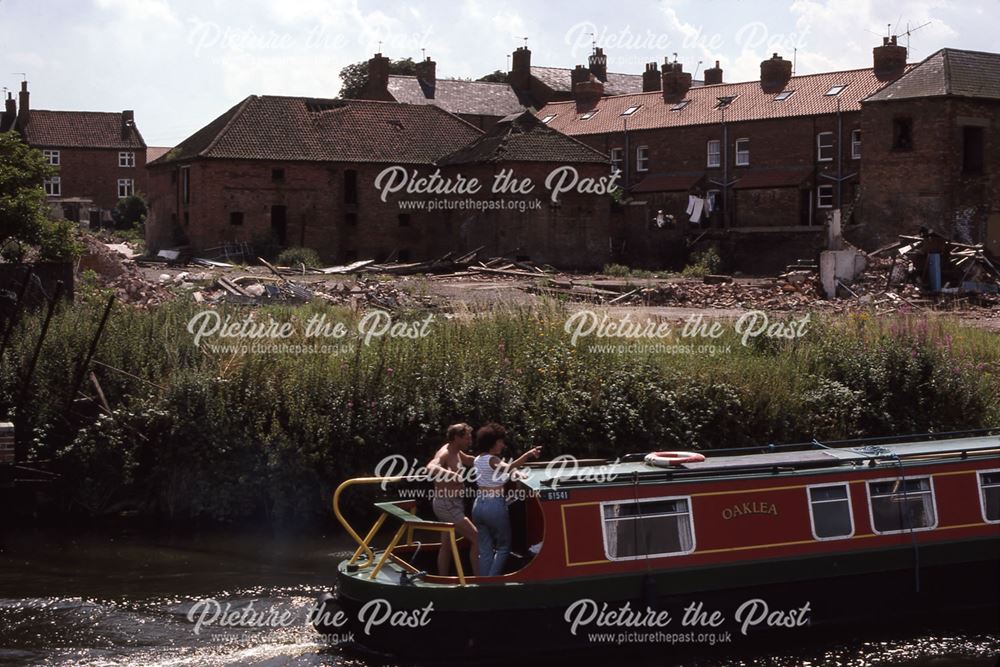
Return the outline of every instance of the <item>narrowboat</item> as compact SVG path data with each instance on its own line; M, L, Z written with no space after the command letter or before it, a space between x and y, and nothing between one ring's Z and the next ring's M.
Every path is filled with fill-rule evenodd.
M530 650L607 649L609 645L644 644L672 651L679 644L733 644L816 629L965 614L997 620L1000 603L1000 434L994 429L986 431L763 447L690 453L635 453L613 461L535 463L511 491L512 553L503 576L471 577L467 549L449 524L426 518L413 498L413 476L346 480L334 493L334 513L359 546L350 558L338 563L335 590L320 599L313 622L319 632L349 637L364 648L397 656L451 658L510 654L527 641ZM363 535L340 512L343 493L392 484L406 497L375 502L377 519ZM459 565L445 577L434 572L436 552L443 541ZM529 631L515 642L512 632Z

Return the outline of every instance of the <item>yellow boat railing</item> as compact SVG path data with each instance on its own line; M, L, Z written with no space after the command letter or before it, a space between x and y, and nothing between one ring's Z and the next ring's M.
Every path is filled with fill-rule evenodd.
M339 485L333 495L332 505L335 517L359 546L348 563L357 565L360 571L372 567L368 579L374 579L390 559L412 573L416 573L417 569L395 554L394 550L414 546L413 537L415 531L419 530L439 533L449 541L452 554L456 566L459 583L464 585L466 581L458 550L454 525L450 523L424 520L402 507L414 501L406 501L374 503L381 512L363 539L343 515L339 505L341 494L349 487L360 485L389 484L404 481L421 481L418 477L397 476L395 477L368 477L349 479ZM382 554L376 562L376 555L370 544L389 516L401 520L401 525L392 538ZM358 563L363 554L365 559Z

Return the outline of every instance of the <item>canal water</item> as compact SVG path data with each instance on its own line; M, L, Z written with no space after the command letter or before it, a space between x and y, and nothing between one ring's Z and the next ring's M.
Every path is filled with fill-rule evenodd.
M316 596L331 587L334 563L348 553L348 543L341 537L316 539L214 535L193 537L7 535L0 546L0 666L42 665L115 666L213 666L220 665L383 667L396 664L329 645L307 626L306 615ZM928 633L913 631L884 636L854 636L794 648L764 647L759 654L704 658L694 656L681 660L684 667L735 665L746 667L803 666L983 667L997 664L1000 653L1000 628L989 627ZM287 623L273 623L274 627L222 627L196 624L201 611L211 615L217 602L220 608L243 609L250 603L275 619L284 612ZM653 665L677 664L668 658L649 657L630 664ZM565 661L576 666L589 664L584 656ZM547 658L543 664L566 664L563 659ZM615 659L604 657L596 664L611 666ZM195 604L202 604L191 621L189 612Z

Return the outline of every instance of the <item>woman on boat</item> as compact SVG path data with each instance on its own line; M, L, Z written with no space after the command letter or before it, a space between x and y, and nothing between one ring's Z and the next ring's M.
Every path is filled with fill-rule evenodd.
M478 429L476 436L478 454L474 461L478 490L472 513L472 518L478 532L479 564L478 575L483 576L500 576L511 548L511 531L508 509L503 489L510 476L510 472L528 461L539 458L541 447L534 447L512 462L502 462L500 455L506 447L505 441L506 431L502 425L490 423Z

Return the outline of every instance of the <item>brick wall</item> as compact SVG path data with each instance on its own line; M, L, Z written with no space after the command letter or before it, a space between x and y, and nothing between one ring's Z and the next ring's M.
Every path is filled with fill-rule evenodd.
M813 117L799 117L735 123L727 123L729 176L730 181L763 170L801 168L810 172L800 186L731 191L731 226L789 226L803 224L799 187L809 189L812 201L811 224L822 224L827 214L815 206L816 186L836 182L821 178L821 174L837 175L836 143L838 124L835 114ZM629 182L634 183L642 176L679 172L704 175L695 192L702 195L706 190L718 188L710 180L723 181L724 168L707 168L707 141L723 139L722 123L715 125L702 125L629 132L628 169ZM840 157L843 176L860 170L860 160L851 159L851 131L861 128L860 112L846 112L841 116L842 138ZM603 152L626 147L623 133L578 136L577 138ZM834 132L834 160L827 162L817 161L817 134L821 132ZM750 162L749 166L736 166L735 142L742 138L749 138ZM637 172L635 154L638 146L648 146L648 172ZM859 177L843 185L843 203L848 204L852 187ZM676 213L676 205L665 211ZM834 186L834 207L838 189ZM682 210L686 207L686 192Z
M986 219L1000 209L1000 102L941 98L866 103L863 112L863 135L877 139L866 142L862 162L864 188L859 210L862 226L852 238L866 246L874 247L893 241L901 233L912 233L924 225L948 237L977 243L985 240ZM984 164L982 174L963 174L963 129L967 126L982 127L984 142ZM898 120L909 120L912 127L912 148L904 151L894 147L894 126Z
M61 180L61 198L87 198L93 200L96 206L103 209L112 209L118 202L118 179L131 178L134 182L134 192L145 193L148 189L145 149L129 149L135 154L135 167L119 167L119 150L48 147L35 146L35 148L60 151L59 176Z
M431 211L400 208L400 200L438 199L399 192L382 202L373 181L386 165L248 162L204 160L181 166L167 165L150 168L150 215L147 225L147 245L155 250L187 243L200 252L228 242L257 242L272 238L275 206L285 206L285 246L303 245L316 249L327 263L373 258L379 261L394 253L402 260L424 260L485 245L488 253L517 252L534 260L565 266L602 266L609 256L608 216L610 197L567 194L559 206L550 206L542 184L552 165L516 165L517 178L532 177L538 190L527 199L545 199L540 211ZM445 169L441 173L480 178L484 191L476 198L491 199L493 165ZM357 172L356 203L346 202L345 171ZM190 199L186 207L182 202L183 168L190 170ZM604 165L580 166L582 176L606 176ZM272 171L283 169L283 179L274 180ZM425 165L417 170L422 176L434 170Z

